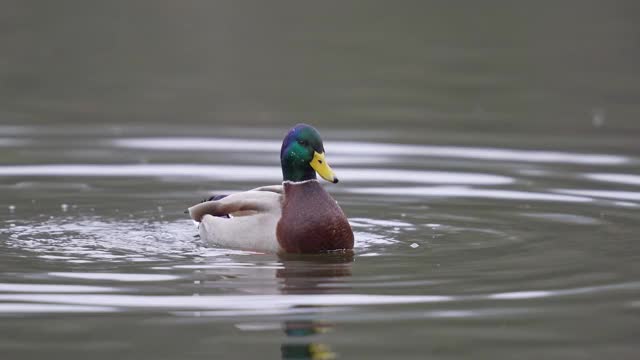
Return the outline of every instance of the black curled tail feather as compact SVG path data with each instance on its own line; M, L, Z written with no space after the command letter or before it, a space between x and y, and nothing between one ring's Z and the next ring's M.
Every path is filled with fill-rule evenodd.
M215 201L220 200L228 196L229 195L215 195L208 198L203 199L201 202L201 203L209 201Z

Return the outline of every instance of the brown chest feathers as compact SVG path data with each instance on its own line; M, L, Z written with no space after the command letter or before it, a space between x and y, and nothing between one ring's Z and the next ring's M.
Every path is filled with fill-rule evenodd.
M279 244L287 253L315 253L332 250L345 249L352 249L354 242L353 232L344 213L335 201L321 186L316 180L299 183L284 182L284 198L282 206L282 214L276 229L276 234Z

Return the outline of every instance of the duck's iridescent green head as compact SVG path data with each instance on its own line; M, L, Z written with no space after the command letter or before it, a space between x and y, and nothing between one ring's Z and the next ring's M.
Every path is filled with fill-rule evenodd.
M338 179L328 165L325 159L323 143L319 133L316 129L309 125L303 124L298 124L289 130L283 141L281 149L281 162L283 174L283 180L288 181L302 181L316 179L316 172L324 179L333 183L337 183Z

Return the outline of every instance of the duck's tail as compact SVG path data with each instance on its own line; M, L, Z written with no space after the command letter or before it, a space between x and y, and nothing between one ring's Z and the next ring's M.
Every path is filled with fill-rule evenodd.
M200 210L206 212L206 208L208 208L204 204L210 201L217 201L222 199L228 196L229 195L215 195L208 198L203 199L199 204L189 209L185 210L184 214L188 214L192 215L192 218L201 218L203 214L199 214ZM223 218L230 218L230 215L226 214L228 215L213 215L215 216ZM198 213L196 214L193 213L194 209Z

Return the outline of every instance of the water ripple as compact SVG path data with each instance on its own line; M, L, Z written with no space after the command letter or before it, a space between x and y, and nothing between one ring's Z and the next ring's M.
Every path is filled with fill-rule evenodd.
M161 309L195 309L199 310L220 309L255 310L256 304L260 304L261 309L274 309L304 306L345 306L368 305L412 304L443 302L452 301L452 297L448 296L426 295L422 296L396 295L333 294L303 295L230 295L216 296L212 295L192 296L148 296L126 295L95 295L91 294L75 295L35 294L0 294L0 301L17 301L80 305L103 306L110 306L130 308Z
M61 313L65 314L72 313L109 313L118 312L118 308L107 306L93 306L71 305L45 304L15 303L3 302L0 305L0 313L7 314L50 314Z
M192 310L199 311L215 310L236 311L226 315L255 315L256 304L259 304L260 315L267 311L294 311L306 307L333 307L332 312L337 307L393 305L408 304L433 304L455 302L470 302L490 300L509 301L530 300L569 296L603 294L615 291L628 291L640 289L640 282L625 283L554 290L528 290L500 293L460 295L386 295L364 294L324 294L302 295L289 294L285 295L205 295L195 296L173 295L155 295L71 294L22 294L0 293L0 303L12 312L25 312L35 311L39 312L52 306L64 305L69 312L79 309L78 311L111 311L119 307L122 311L139 309L167 311ZM31 307L29 303L39 303ZM0 306L0 313L4 308Z
M421 156L500 161L511 161L541 163L566 163L590 165L620 165L630 162L629 158L617 155L570 153L555 151L525 150L471 147L412 145L364 142L348 142L334 141L326 143L326 147L333 153L359 155ZM123 138L111 140L109 144L118 147L139 149L196 151L200 150L243 151L269 151L276 152L280 150L281 142L277 141L235 138L187 138L164 137L160 138Z
M640 201L640 192L624 191L603 190L591 189L556 189L557 192L575 195L583 196L587 196L597 198L607 198L612 199L627 200Z
M88 280L95 281L108 281L131 282L149 282L168 281L180 279L180 276L165 274L146 274L124 273L94 273L72 272L52 272L47 275L54 277Z
M496 189L481 189L468 187L448 186L435 186L433 187L379 187L351 188L347 189L348 192L358 194L388 195L401 196L449 197L485 198L492 199L515 200L542 201L549 201L575 203L584 203L593 201L593 199L583 196L562 195L560 194Z
M25 145L29 143L29 141L24 139L4 138L0 138L0 146L5 147L12 147L21 146Z
M261 181L280 182L282 178L280 167L271 166L202 165L192 164L134 164L112 165L82 164L53 164L51 165L32 165L0 166L0 176L68 176L95 177L153 177L181 178L188 181L195 177L225 181L244 182L256 182ZM422 183L437 183L483 185L498 185L511 183L515 181L511 177L489 174L457 172L359 168L357 169L343 169L339 171L340 178L347 181L360 182Z
M4 292L29 293L86 293L115 292L120 290L114 287L98 286L76 285L52 284L31 284L9 283L0 283L0 293Z
M601 173L593 173L589 174L585 174L587 178L594 180L606 182L611 182L619 184L632 185L640 185L640 175L628 174Z

